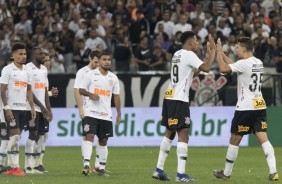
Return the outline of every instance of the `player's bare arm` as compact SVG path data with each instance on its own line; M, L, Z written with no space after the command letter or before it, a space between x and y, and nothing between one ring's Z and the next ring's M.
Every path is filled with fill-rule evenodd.
M207 53L205 59L204 57L204 62L199 68L200 70L205 72L209 72L212 65L214 61L215 56L216 46L214 40L214 38L209 34L208 38L207 47Z
M225 63L228 64L233 64L233 61L229 58L228 58L224 52L222 52L222 56Z
M98 101L100 97L96 94L91 93L82 88L79 88L79 93L84 96L88 96L91 100Z
M81 96L79 92L79 89L78 88L74 88L74 95L77 106L78 106L80 118L83 119L84 117L84 110L82 101Z
M8 86L8 84L5 84L1 83L1 96L4 108L6 115L7 121L10 122L14 119L13 113L12 112L7 102L7 97L6 93Z
M120 99L120 95L118 95L114 94L114 101L117 113L116 122L117 125L119 125L121 120L121 106Z
M50 103L48 92L47 88L45 88L45 101L46 107L49 113L49 117L48 121L51 122L53 118L53 116Z
M220 72L225 73L231 73L232 71L229 65L225 62L224 63L223 55L222 46L220 38L218 38L217 43L217 59L219 67Z
M36 115L33 99L33 93L31 87L31 86L29 83L27 86L27 98L29 105L30 103L31 111L31 117L33 121L36 117Z

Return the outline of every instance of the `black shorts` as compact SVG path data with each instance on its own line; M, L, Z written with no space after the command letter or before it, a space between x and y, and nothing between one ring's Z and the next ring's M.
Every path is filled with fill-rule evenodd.
M0 125L0 136L1 140L9 140L9 129L8 131L7 126L5 122L1 122Z
M41 112L40 111L37 115L39 123L38 131L42 133L49 132L49 122L46 120Z
M36 116L35 120L32 120L31 113L31 111L27 111L26 114L26 122L27 126L25 130L38 130L39 126L39 120L38 115L39 117L39 112L36 112Z
M239 111L235 111L235 113L232 122L231 129L231 133L233 134L240 135L244 135L257 132L267 132L267 119L266 110L264 109L263 110L259 110Z
M98 119L91 117L86 116L84 118L83 135L92 134L96 135L99 139L102 138L113 137L113 126L111 121L104 120Z
M83 131L85 123L85 119L84 117L81 121L82 133L83 136L86 136L86 132L84 131Z
M162 116L161 125L164 126L165 126L170 129L177 129L186 128L190 128L190 114L189 103L187 102L180 101L176 100L172 100L164 99L163 102Z
M15 119L11 122L5 122L7 123L7 127L10 131L10 129L15 129L20 128L18 129L22 130L26 129L27 125L26 119L26 115L27 111L21 110L12 110L13 115ZM5 119L7 120L6 113L4 110Z

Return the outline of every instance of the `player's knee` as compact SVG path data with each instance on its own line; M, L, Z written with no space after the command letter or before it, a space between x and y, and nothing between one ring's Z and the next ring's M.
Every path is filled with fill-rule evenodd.
M35 130L31 130L29 133L29 139L32 140L36 140L37 136L37 131Z
M100 138L99 141L99 145L102 146L106 146L107 144L107 142L108 138Z
M94 140L94 135L92 134L87 134L86 137L86 141L88 141L93 142Z

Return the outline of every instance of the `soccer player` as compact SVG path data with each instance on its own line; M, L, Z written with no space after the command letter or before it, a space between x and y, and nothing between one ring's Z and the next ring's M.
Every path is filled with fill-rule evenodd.
M237 157L240 143L244 135L254 133L262 146L267 162L269 169L269 180L274 181L278 180L279 178L276 167L276 160L273 147L272 146L268 139L267 132L267 125L266 104L261 92L262 78L264 68L261 60L253 56L254 44L250 37L243 37L238 39L236 51L241 60L234 63L223 53L220 38L217 42L217 56L220 72L225 73L237 72L238 90L238 100L236 106L236 110L232 121L231 130L231 135L226 155L225 170L214 170L214 176L225 180L230 180L234 163Z
M1 142L0 149L0 173L2 173L8 170L9 170L6 166L5 161L6 163L7 154L7 150L9 139L9 133L7 129L7 127L4 116L4 111L2 103L2 100L0 100L0 133ZM1 78L0 76L0 80L1 82ZM6 165L9 166L9 164Z
M114 96L114 101L117 113L116 124L119 125L121 120L120 89L119 83L118 79L116 75L109 71L111 62L111 59L108 53L102 52L99 58L99 68L91 71L85 76L80 88L79 89L80 94L84 95L89 97L85 110L84 119L83 134L86 138L84 145L83 157L84 155L84 168L83 172L86 176L89 172L89 164L92 153L92 145L94 140L94 136L97 135L98 139L99 147L99 158L100 166L98 172L99 176L109 176L109 174L105 169L106 164L108 155L108 151L107 144L108 138L113 136L112 114L111 109L111 103L112 93Z
M79 111L80 118L82 119L82 129L84 126L84 117L86 105L86 101L87 102L89 98L84 96L80 95L79 90L80 85L83 81L88 73L89 72L97 68L99 63L98 62L101 52L97 50L92 50L89 55L88 57L89 61L89 64L86 66L78 70L75 81L74 86L74 95ZM97 144L96 149L96 157L95 164L93 170L95 172L99 170L99 144ZM85 134L84 136L83 134L82 146L81 144L82 153L82 157L84 157L84 153L83 155L84 150L84 146L86 142ZM85 174L89 174L90 171L87 171L83 170L82 173Z
M25 128L26 124L26 118L27 100L31 108L31 120L34 121L36 117L35 109L33 101L33 96L30 81L30 77L27 71L25 64L27 55L26 54L26 48L25 44L20 42L16 42L12 47L12 56L14 59L13 63L9 64L3 68L1 78L1 94L3 105L7 126L9 130L10 135L10 139L8 143L8 156L11 162L11 169L5 172L6 175L25 176L21 169L19 165L19 142L21 131Z
M190 123L189 96L189 91L192 81L193 75L199 71L209 72L209 71L214 60L216 47L212 36L208 35L207 50L207 54L204 60L204 62L199 59L196 54L200 48L198 40L195 33L191 31L187 31L182 33L180 40L182 44L182 49L175 52L172 59L170 83L165 93L163 104L161 125L166 127L165 135L160 145L160 148L157 166L152 176L155 179L166 181L170 180L164 171L164 164L170 150L172 141L177 133L178 137L177 149L178 167L177 165L176 181L183 182L188 182L192 179L186 174L185 169L187 157Z
M43 65L45 56L42 47L34 47L32 51L32 61L26 65L32 82L32 91L34 94L35 109L37 115L35 121L30 121L29 117L29 113L27 113L28 120L28 125L27 127L29 131L29 136L27 140L25 149L26 151L26 155L25 172L30 174L37 173L41 174L46 170L41 163L37 163L42 153L42 145L44 141L45 128L45 124L52 120L52 115L47 88L48 84L47 71L46 67ZM38 145L35 144L37 140Z

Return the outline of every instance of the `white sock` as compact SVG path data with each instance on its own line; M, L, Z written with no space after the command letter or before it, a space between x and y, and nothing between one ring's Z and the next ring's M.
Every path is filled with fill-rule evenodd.
M106 164L108 155L108 147L106 146L101 146L100 144L99 155L100 165L99 169L105 169Z
M82 155L83 159L84 157L84 150L85 142L87 141L83 140L82 141L81 147Z
M184 174L185 172L186 163L187 157L188 148L188 144L183 142L178 142L177 145L177 151L178 163L177 172L181 174Z
M269 141L268 141L264 143L263 142L262 146L264 153L266 157L267 163L269 167L269 173L272 174L277 172L276 167L276 160L274 151L273 147Z
M171 146L172 140L171 140L166 137L165 136L162 140L161 144L160 145L159 158L158 156L157 168L161 169L162 170L164 169L164 165L167 157L171 148Z
M100 161L99 156L100 152L99 154L100 150L100 146L98 141L96 147L96 154L95 163L95 167L99 168L100 166L100 162L99 159Z
M84 165L88 165L89 166L90 159L92 155L92 146L93 142L89 141L85 141L84 148Z
M15 168L18 167L19 167L19 141L20 135L13 135L12 137L11 135L8 145L8 155L11 163L11 167Z
M231 176L233 167L234 165L234 163L238 155L239 146L237 146L229 144L226 156L226 160L225 164L224 175L227 176Z
M44 137L44 143L46 143L48 139L48 132L45 132Z
M45 151L45 139L44 135L40 135L38 141L38 143L37 154L38 152L37 157L37 166L39 165L43 165L43 159Z
M25 168L29 167L33 168L34 152L34 147L35 141L30 139L27 139L25 147Z
M1 140L0 151L0 165L6 166L5 165L5 161L7 157L7 152L8 144L9 140Z

